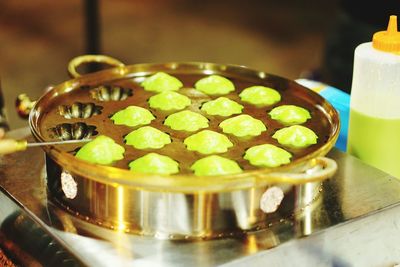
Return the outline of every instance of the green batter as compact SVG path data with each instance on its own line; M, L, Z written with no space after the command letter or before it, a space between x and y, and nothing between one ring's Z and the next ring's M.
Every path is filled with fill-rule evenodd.
M180 89L183 85L181 81L173 76L163 72L158 72L149 77L144 80L141 84L143 86L146 91L157 92L157 93L165 91L176 91Z
M93 140L87 143L79 149L75 156L80 159L86 161L96 164L109 165L116 161L123 159L123 155L125 151L124 147L118 144L111 138L104 135L100 135Z
M131 171L136 172L144 173L163 174L174 174L179 172L179 163L167 156L162 155L155 153L150 153L133 161L129 163L129 167Z
M234 161L217 155L213 155L201 159L196 161L191 167L191 168L197 176L208 176L217 175L234 174L242 172L242 170L238 164Z
M169 135L153 127L149 126L145 126L133 131L126 135L124 139L127 145L131 145L137 149L159 149L163 147L167 144L171 143L171 139Z
M400 179L400 137L398 133L400 133L400 118L395 119L380 118L367 116L352 109L350 111L350 119L347 148L349 153L359 158L367 163L388 173Z
M221 153L226 152L229 148L233 146L232 142L224 135L213 131L207 130L202 131L188 137L184 140L184 144L186 145L188 150L195 151L204 154Z

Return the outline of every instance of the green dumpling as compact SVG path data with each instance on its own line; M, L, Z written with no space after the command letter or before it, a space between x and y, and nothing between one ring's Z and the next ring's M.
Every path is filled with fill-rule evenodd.
M128 107L115 113L111 118L111 120L113 120L116 125L124 125L134 127L140 125L144 125L149 124L152 120L156 119L155 118L151 112L144 108L136 106L128 106Z
M191 104L191 100L188 97L172 91L165 91L158 94L151 97L150 96L149 102L149 106L152 108L158 109L166 111L173 110L179 110L183 109Z
M278 140L279 143L286 146L297 148L303 148L313 144L317 143L318 136L310 129L306 127L299 125L296 125L284 128L283 128L275 132L275 133L272 137Z
M250 136L256 136L260 135L264 131L266 131L266 127L261 120L256 119L246 114L242 114L244 115L239 115L235 117L224 120L219 125L223 130L224 133L228 133L239 137Z
M87 143L79 149L75 156L80 159L86 161L96 164L108 165L116 161L123 159L123 155L125 151L124 147L118 144L111 138L103 135L100 135L93 140Z
M219 175L242 173L242 170L240 167L235 161L216 155L213 155L206 157L196 161L191 167L191 168L197 176L206 176Z
M281 97L280 93L276 90L268 87L262 86L254 86L246 88L239 95L242 101L247 102L254 105L265 106L272 105L280 101Z
M212 115L226 116L230 116L234 114L239 114L242 112L243 106L234 101L229 99L230 98L222 97L217 98L217 99L207 102L202 105L201 110L206 112L207 114Z
M207 130L202 131L188 137L184 140L184 144L186 145L188 150L195 151L204 154L221 153L226 152L229 148L233 146L232 142L224 135L213 131Z
M185 110L169 115L164 122L164 124L168 126L172 129L175 130L190 131L196 131L203 128L207 128L209 126L207 118L200 114L192 111Z
M131 145L137 149L158 149L163 147L167 144L171 143L171 139L169 135L157 129L150 126L145 126L131 132L125 136L126 144Z
M179 172L179 163L167 156L162 155L155 153L150 153L133 161L129 162L129 167L131 171L144 173L163 174L174 174Z
M273 108L269 113L272 119L276 120L286 125L301 124L305 122L309 119L311 118L311 116L308 110L304 109L304 108L293 105L284 105Z
M248 160L252 165L262 167L275 167L286 164L290 163L291 154L285 150L276 146L269 144L260 145L254 146L246 150L245 154L244 159Z
M210 76L203 78L199 80L195 83L195 88L200 91L208 95L220 95L227 94L235 90L234 84L231 81L224 77L217 75L210 75Z
M158 72L145 79L141 84L141 86L143 86L146 91L155 92L172 91L176 91L180 89L183 85L181 81L174 77L166 73L162 72Z

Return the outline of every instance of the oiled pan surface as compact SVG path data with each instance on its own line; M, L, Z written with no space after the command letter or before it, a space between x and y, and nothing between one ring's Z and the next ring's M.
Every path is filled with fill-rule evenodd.
M211 96L200 92L194 88L195 83L200 79L215 73L234 82L236 90L224 96L244 106L242 114L247 114L262 121L268 129L259 136L242 138L225 133L234 146L224 153L218 155L234 160L243 168L244 172L258 169L242 158L246 149L253 146L267 143L282 147L293 155L292 164L317 156L325 155L333 145L337 138L339 125L337 112L322 97L292 81L282 78L242 67L219 65L207 63L170 63L166 64L145 64L120 67L91 74L66 82L56 87L39 100L31 116L31 124L35 136L40 140L53 140L61 137L55 134L54 129L57 125L82 123L94 129L93 134L103 134L111 137L126 149L124 159L115 163L114 167L128 170L128 163L150 152L154 152L168 156L180 163L180 174L189 175L193 174L189 167L197 160L206 156L197 152L189 151L182 142L185 138L204 129L194 132L176 131L163 124L167 116L178 111L163 111L149 107L148 99L157 93L145 91L140 84L147 77L159 71L165 72L179 79L185 85L178 92L190 98L193 103L185 109L200 113L209 120L209 129L223 134L222 130L218 125L225 119L236 116L223 117L210 115L200 110L202 104L220 96ZM114 113L131 105L139 106L149 110L157 118L148 124L170 135L173 142L160 149L152 149L140 150L125 144L123 139L126 135L141 126L132 127L115 125L110 118ZM278 130L286 126L279 122L271 119L267 113L275 107L289 104L305 108L310 112L311 118L301 125L311 128L318 136L318 143L302 149L298 149L282 146L271 136ZM240 92L244 89L257 84L275 89L281 94L281 101L270 106L258 107L242 101L239 96ZM101 110L101 114L93 114L87 118L74 118L68 119L60 115L60 106L65 105L70 106L77 102L90 104ZM93 97L93 91L104 85L113 88L119 87L132 93L125 96L125 100L101 101ZM53 149L67 152L73 154L82 145L63 145Z

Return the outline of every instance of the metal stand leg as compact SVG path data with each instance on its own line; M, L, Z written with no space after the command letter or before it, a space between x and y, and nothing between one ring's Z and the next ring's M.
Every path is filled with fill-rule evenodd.
M86 54L100 54L100 37L99 14L99 5L98 0L84 0L85 7L84 8L85 16L85 20L86 42Z
M1 134L2 135L4 131L9 130L9 126L6 119L5 112L5 107L4 98L2 93L1 84L1 80L0 82L0 127L1 131L0 136ZM1 139L1 136L0 137Z

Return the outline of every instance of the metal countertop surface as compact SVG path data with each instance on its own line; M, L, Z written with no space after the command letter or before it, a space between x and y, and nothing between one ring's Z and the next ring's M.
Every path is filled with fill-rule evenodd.
M92 266L280 266L393 266L400 262L400 248L397 243L400 238L400 182L389 175L365 164L353 157L334 149L327 155L338 162L339 169L335 176L323 182L320 194L311 205L305 207L302 212L273 224L269 228L238 237L199 241L179 241L161 240L121 233L96 226L80 220L56 207L47 200L44 169L44 152L39 148L33 148L26 151L4 156L0 160L0 229L1 237L8 237L7 223L15 214L24 216L43 229L50 238L58 243L62 251L71 256L76 263ZM29 131L25 128L9 133L16 138L30 138ZM28 232L26 238L23 231L16 241L32 239ZM38 243L41 237L35 237ZM94 237L93 232L100 233Z

